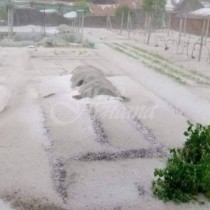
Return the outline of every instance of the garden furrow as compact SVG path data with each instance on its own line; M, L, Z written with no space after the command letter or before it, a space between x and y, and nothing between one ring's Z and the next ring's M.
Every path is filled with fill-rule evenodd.
M46 140L47 141L43 142L43 145L48 155L49 159L52 169L51 168L52 177L55 187L56 191L60 196L63 200L65 202L68 195L67 194L67 190L65 184L66 172L64 168L64 164L60 158L55 154L53 147L54 142L49 133L49 129L47 125L47 118L43 108L41 107L40 107L41 109L40 113L41 112L43 119L43 128L45 132Z
M118 51L136 59L141 60L144 65L152 69L169 77L182 84L188 85L196 83L196 84L209 85L210 85L210 78L206 77L205 76L194 71L190 72L180 67L175 65L159 55L153 54L155 53L150 53L146 51L128 44L110 43L107 45Z

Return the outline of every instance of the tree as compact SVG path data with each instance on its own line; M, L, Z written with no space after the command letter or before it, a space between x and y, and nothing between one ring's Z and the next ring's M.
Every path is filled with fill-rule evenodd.
M123 13L125 17L128 17L129 12L133 10L131 9L127 6L121 6L117 8L115 12L115 14L117 17L121 17L122 15Z
M7 19L7 9L5 8L0 8L0 19L1 19L6 21Z
M121 6L116 9L115 14L116 18L121 20L121 31L123 28L125 24L126 26L126 22L128 25L128 22L129 18L133 19L135 15L135 13L134 9L132 9L129 7L125 5L126 6Z
M89 10L89 5L87 1L88 0L76 0L75 2L75 6L81 8L85 10Z
M143 8L146 13L145 26L145 27L148 31L148 35L147 44L149 44L151 35L151 30L152 26L154 26L158 27L162 24L162 20L163 14L165 10L166 0L143 0Z
M143 0L143 9L148 12L152 12L162 9L160 10L164 9L164 8L166 4L166 0Z

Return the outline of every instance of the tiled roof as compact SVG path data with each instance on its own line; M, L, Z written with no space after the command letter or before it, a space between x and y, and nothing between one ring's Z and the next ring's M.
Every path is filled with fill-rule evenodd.
M142 1L136 0L117 0L117 3L122 6L124 6L125 5L130 7L131 8L136 9L137 8L141 5Z
M113 4L109 4L111 5L105 4L91 4L90 7L90 13L91 11L92 15L97 16L113 16L115 15L115 11L118 6L119 5Z
M90 4L90 12L95 16L114 16L115 14L116 9L120 6L129 6L131 8L136 9L140 6L142 1L140 0L115 0L115 4Z

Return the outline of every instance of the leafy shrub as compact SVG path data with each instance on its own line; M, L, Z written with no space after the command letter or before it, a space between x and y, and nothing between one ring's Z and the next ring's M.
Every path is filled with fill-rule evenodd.
M210 199L210 126L204 126L200 124L193 125L193 124L189 122L189 126L187 130L184 134L187 138L183 148L175 149L171 149L171 157L167 161L167 166L163 169L155 169L154 174L156 178L153 182L153 193L160 199L167 201L171 200L177 202L187 202L193 199L196 199L196 196L201 193Z

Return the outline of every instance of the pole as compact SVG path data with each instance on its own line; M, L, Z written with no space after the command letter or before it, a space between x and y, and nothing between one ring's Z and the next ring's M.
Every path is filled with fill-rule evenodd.
M148 32L147 45L149 45L151 36L151 16L149 13L148 18Z
M131 10L129 10L127 20L127 25L128 37L130 37L131 29L132 29L131 26L132 25L131 20Z
M168 26L168 31L167 35L169 38L171 27L171 25L172 15L173 14L169 13L169 17Z
M209 34L209 29L210 23L210 19L208 17L207 23L206 32L205 39L205 43L207 43L207 41Z
M46 30L45 25L45 21L46 13L45 15L45 10L44 8L43 19L43 28L44 38L46 35Z
M7 20L8 24L7 22L8 28L8 36L10 39L10 7L8 4L7 9L7 16L8 22Z
M187 22L187 16L185 16L184 23L184 34L186 34Z
M128 12L127 21L127 32L129 28L129 15L130 11Z
M81 41L83 41L84 29L84 21L85 11L83 11L82 14L82 26L81 37Z
M109 29L108 22L108 15L107 18L107 31Z
M13 11L11 3L9 3L8 7L7 5L8 15L8 35L9 39L11 39L13 34Z
M123 30L124 22L124 11L122 12L121 21L120 34L121 35Z
M147 11L145 21L145 26L144 26L146 30L148 28L148 24L149 14Z
M108 29L112 30L112 24L110 16L107 16L107 31Z
M11 37L13 36L13 32L14 18L14 12L12 7L11 10Z
M11 5L9 5L8 8L8 36L11 40L13 33L13 18L14 20L13 14L13 10Z
M76 20L75 29L76 33L78 33L79 27L79 12L76 14L78 14Z
M203 46L204 37L206 24L206 20L203 20L202 30L201 39L200 47L199 52L198 60L200 63L201 59Z
M79 14L80 19L79 24L79 33L83 32L82 31L82 11L80 11L80 16Z
M129 15L129 28L130 26L129 31L129 37L130 35L131 30L132 32L133 27L132 22L131 15Z
M182 28L183 24L183 18L181 15L180 20L179 32L178 45L180 45L181 41Z

